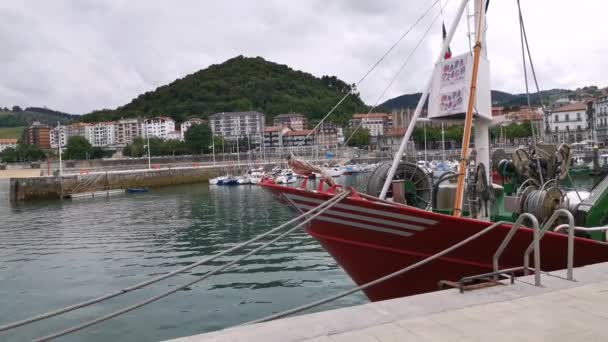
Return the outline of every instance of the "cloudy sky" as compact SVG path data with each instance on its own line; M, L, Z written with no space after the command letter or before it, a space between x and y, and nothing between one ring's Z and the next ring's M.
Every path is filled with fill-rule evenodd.
M95 109L112 108L129 102L133 97L208 66L238 55L258 56L318 75L335 75L350 83L356 82L365 72L435 0L318 0L296 1L268 0L181 1L159 0L7 0L0 2L0 106L42 106L74 113L85 113ZM604 0L521 0L534 59L542 88L573 88L593 84L603 87L608 85L608 27L604 19L608 5ZM442 14L436 8L416 27L370 78L359 86L363 99L372 105L429 26L429 33L385 97L420 91L428 76L440 45L442 18L448 25L452 20L460 0L440 0L446 6ZM488 55L492 65L492 88L513 92L524 91L515 0L492 0L488 16ZM469 51L464 20L452 46L454 53Z

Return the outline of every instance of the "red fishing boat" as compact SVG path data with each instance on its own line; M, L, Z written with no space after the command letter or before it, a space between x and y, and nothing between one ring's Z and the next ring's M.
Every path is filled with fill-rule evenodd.
M532 214L541 224L547 222L556 209L566 209L576 220L576 226L597 226L605 223L602 217L608 217L608 180L603 180L589 192L573 191L558 185L567 176L570 157L568 146L543 145L535 141L530 150L518 149L511 155L496 150L491 161L487 129L491 123L489 66L485 58L485 0L475 0L476 32L484 32L476 40L474 55L448 56L450 42L468 1L463 0L449 33L444 35L444 43L435 66L435 72L425 89L393 162L382 165L371 175L366 196L354 191L346 198L310 222L305 231L315 237L359 286L397 271L442 251L478 233L498 221L514 221L522 213ZM504 224L446 255L401 275L364 290L370 300L376 301L437 290L439 280L457 281L461 278L493 272L493 255L513 225ZM465 172L446 175L435 181L423 170L401 160L427 96L429 100L429 118L465 114L465 132L460 170L473 170L465 177ZM267 179L260 184L280 201L303 214L331 198L343 188L335 185L324 187L323 180L317 189L281 186ZM603 231L577 236L574 240L574 267L608 261L608 247ZM568 235L548 231L540 242L542 271L553 271L567 268ZM522 267L524 252L533 241L533 230L522 226L516 232L500 260L500 269ZM466 163L470 157L468 151L473 115L475 115L475 134L476 157L470 165ZM494 174L494 179L503 181L502 186L493 185L488 175ZM448 181L457 178L455 186ZM400 191L404 199L397 198ZM464 88L465 83L472 85Z

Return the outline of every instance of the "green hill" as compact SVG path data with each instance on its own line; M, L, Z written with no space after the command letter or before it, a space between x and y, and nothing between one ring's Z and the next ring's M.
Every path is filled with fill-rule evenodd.
M0 128L17 127L29 126L32 122L36 121L44 123L52 126L56 125L58 121L64 124L78 120L80 116L52 110L47 108L29 107L23 110L16 106L13 110L0 110Z
M10 138L14 138L17 139L21 138L23 131L25 127L0 127L0 139Z
M206 117L214 112L256 110L266 114L268 119L278 114L292 111L303 113L313 122L318 120L339 101L342 96L351 90L351 86L333 76L316 77L308 73L294 70L287 66L267 61L260 57L252 58L238 56L220 64L214 65L139 96L127 104L114 110L95 111L82 117L84 121L94 122L141 116L167 115L180 122L191 116ZM358 94L349 97L335 112L331 121L346 122L353 113L361 112L367 109Z

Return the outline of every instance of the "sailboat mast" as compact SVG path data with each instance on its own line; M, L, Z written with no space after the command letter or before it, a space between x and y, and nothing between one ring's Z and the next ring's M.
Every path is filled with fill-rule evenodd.
M389 188L395 175L398 166L406 149L407 143L410 139L423 107L429 95L433 79L433 75L432 74L426 85L412 117L409 125L399 147L398 151L394 156L391 167L388 173L379 197L381 199L385 199ZM466 7L468 0L462 0L455 17L438 56L435 65L441 61L442 61L455 33L457 27Z
M474 58L471 83L467 110L466 114L462 146L461 158L459 166L453 216L459 218L462 214L462 209L464 194L465 174L469 156L469 149L473 119L473 113L476 101L477 81L481 54L483 30L484 29L483 22L484 17L483 0L479 0L480 4L478 18L476 34L476 42L474 48Z

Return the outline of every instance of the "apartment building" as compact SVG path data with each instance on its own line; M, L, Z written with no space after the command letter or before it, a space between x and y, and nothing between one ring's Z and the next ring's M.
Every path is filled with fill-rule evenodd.
M339 131L340 127L334 123L330 122L322 122L317 129L315 133L317 145L324 148L334 148L338 146L339 138Z
M286 133L292 131L289 127L287 127L280 125L265 127L262 135L263 137L263 145L265 148L276 147L280 147L285 146L283 141L283 137L284 137Z
M360 126L361 128L365 128L369 130L371 136L377 137L392 129L392 116L386 113L370 113L368 114L354 114L349 122L349 126L351 129L355 129Z
M245 112L229 112L215 113L209 117L209 121L211 129L214 135L222 137L227 140L233 140L249 136L252 142L258 142L264 130L264 123L265 121L264 114L256 111L249 111Z
M93 146L97 146L101 147L115 145L115 122L98 122L91 126L91 136L90 141Z
M17 146L17 139L0 139L0 152L1 152L8 148L16 148Z
M552 111L549 118L549 130L548 135L550 135L553 143L557 143L564 142L569 143L580 142L584 140L591 139L591 131L588 126L587 115L587 103L575 103L562 106Z
M142 136L142 121L139 119L122 119L114 122L114 144L118 147L123 147L133 142L136 137Z
M603 95L596 100L594 104L595 126L597 142L606 145L608 142L608 95Z
M143 129L143 137L147 134L151 137L157 137L162 139L166 139L170 133L175 131L175 122L172 118L168 117L157 117L144 120Z
M283 140L284 146L292 146L296 147L301 146L310 146L314 145L315 139L315 133L311 130L295 130L293 131L289 131L284 134Z
M76 123L64 126L60 126L52 128L50 135L50 140L51 148L55 149L59 147L59 142L61 142L61 146L65 147L67 144L70 137L79 136L83 137L91 143L92 135L92 129L93 125L88 123Z
M25 129L23 133L22 139L24 143L37 146L42 149L50 149L50 135L51 129L48 125L37 122L33 122L31 126Z
M273 118L273 125L280 125L288 127L294 130L304 130L307 126L307 119L305 115L298 113L289 113L285 114L279 114Z

